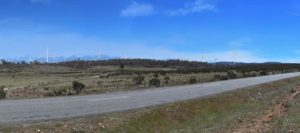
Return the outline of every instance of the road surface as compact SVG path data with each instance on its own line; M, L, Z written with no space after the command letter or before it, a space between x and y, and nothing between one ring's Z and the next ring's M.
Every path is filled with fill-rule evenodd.
M232 80L191 85L172 87L167 87L154 89L144 90L106 94L84 96L64 97L37 99L15 100L6 100L0 101L0 123L6 123L39 120L45 120L65 118L89 115L100 114L104 113L122 111L157 105L201 97L221 93L227 91L274 81L293 77L300 76L300 73L290 73L284 74L267 76Z

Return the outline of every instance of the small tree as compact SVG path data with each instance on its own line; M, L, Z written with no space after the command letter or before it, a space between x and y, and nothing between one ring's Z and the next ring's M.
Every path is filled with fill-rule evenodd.
M227 75L217 74L215 74L214 77L215 80L227 80L228 79Z
M159 77L159 73L154 73L153 76L154 78L158 78Z
M228 71L227 73L227 77L230 79L234 79L238 78L237 72L235 71Z
M193 84L197 83L197 80L195 76L191 76L189 80L189 83L192 84Z
M268 74L268 72L266 71L261 71L259 74L263 76L269 75Z
M156 78L152 78L149 82L149 85L152 86L159 87L161 83L160 79Z
M124 64L120 64L120 69L124 69L125 67L125 65Z
M145 77L141 75L139 75L135 77L131 80L138 86L141 85L145 79Z
M166 76L164 79L166 85L168 85L170 78L169 76Z
M72 85L74 86L72 87L74 91L75 90L77 94L80 94L85 87L86 86L82 83L77 81L73 81Z
M66 94L67 92L67 90L65 89L56 89L58 90L54 89L53 92L54 95L57 96L61 96Z
M37 60L36 59L33 63L33 65L41 65L42 63Z

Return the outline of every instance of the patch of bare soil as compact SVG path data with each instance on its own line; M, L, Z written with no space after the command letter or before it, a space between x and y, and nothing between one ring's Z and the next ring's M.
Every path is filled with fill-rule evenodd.
M277 117L281 117L287 114L288 107L287 104L290 101L294 100L296 96L300 94L300 86L296 87L298 88L293 89L291 93L289 95L282 99L280 101L273 105L269 108L264 111L263 114L250 120L243 121L239 127L233 130L234 133L257 133L266 132L273 126L269 125L273 118Z

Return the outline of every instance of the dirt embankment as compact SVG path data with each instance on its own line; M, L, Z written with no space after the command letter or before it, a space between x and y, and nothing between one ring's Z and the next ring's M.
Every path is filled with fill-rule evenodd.
M250 120L243 121L240 126L232 131L232 132L237 133L254 133L267 132L273 126L269 123L276 117L281 117L287 115L287 112L288 108L287 103L294 100L296 96L298 96L300 93L300 86L299 86L294 89L285 97L278 102L277 102L267 109L261 115L254 118Z

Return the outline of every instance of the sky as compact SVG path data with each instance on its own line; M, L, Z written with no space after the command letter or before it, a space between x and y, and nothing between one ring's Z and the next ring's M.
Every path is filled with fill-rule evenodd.
M300 63L300 1L295 0L185 0L0 0L0 58L29 56L44 57L48 48L50 57L63 56L106 55L125 58L177 59L204 61L230 61L253 62L266 62L270 61L283 62L296 62Z

